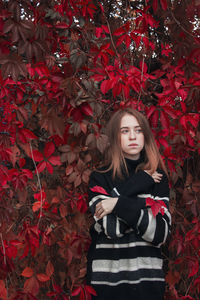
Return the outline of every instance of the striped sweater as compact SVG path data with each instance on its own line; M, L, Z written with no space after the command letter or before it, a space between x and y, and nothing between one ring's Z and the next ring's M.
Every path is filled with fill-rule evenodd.
M88 265L87 276L88 284L91 284L97 292L96 300L117 299L115 300L134 299L139 300L150 299L159 300L163 299L164 289L164 277L162 267L163 262L160 247L166 240L169 233L171 222L170 214L168 209L169 205L169 190L167 177L162 170L157 170L164 175L160 183L155 183L151 176L142 170L135 173L135 169L142 160L137 161L126 159L127 166L129 171L129 176L123 180L117 179L113 181L111 171L104 173L94 171L91 175L89 185L89 207L92 214L94 215L97 203L110 197L118 197L118 201L112 213L98 220L94 217L95 222L91 229L92 242L88 254ZM146 206L146 198L150 198L156 201L162 201L166 204L162 208L162 215L159 211L155 218L152 213L151 207ZM95 186L101 186L108 194L92 191Z

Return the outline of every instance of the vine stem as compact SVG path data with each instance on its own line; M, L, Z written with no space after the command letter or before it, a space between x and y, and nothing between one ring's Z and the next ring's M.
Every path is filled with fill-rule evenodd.
M43 207L43 203L42 192L42 187L39 174L36 163L34 158L32 146L30 141L29 143L30 145L31 154L33 162L35 167L37 178L40 191L41 199L40 212L38 224L39 226L40 219L41 221Z
M3 250L4 260L4 264L6 265L7 264L6 259L6 254L5 247L3 239L2 233L0 233L1 241ZM7 284L7 280L6 278L6 282L7 296L8 294L8 288ZM8 299L8 296L5 298Z
M113 39L111 31L110 25L106 17L106 21L109 31L110 37L113 47L114 48L116 53L119 58L120 56L117 50L114 42Z
M140 91L138 97L138 103L139 103L141 95L142 86L142 82L144 75L144 60L145 58L143 54L142 66L141 77L141 86Z
M170 12L174 20L181 29L188 34L194 38L195 38L195 36L185 29L181 24L176 18L174 15L174 14L170 9Z
M2 233L0 233L1 241L3 250L4 258L4 263L6 266L6 255L4 243Z

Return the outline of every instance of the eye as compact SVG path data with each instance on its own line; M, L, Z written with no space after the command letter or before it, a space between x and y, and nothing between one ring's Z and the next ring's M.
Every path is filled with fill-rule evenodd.
M134 131L137 133L142 133L142 129L140 128L139 128Z
M126 134L130 131L127 129L122 129L121 132L122 134Z

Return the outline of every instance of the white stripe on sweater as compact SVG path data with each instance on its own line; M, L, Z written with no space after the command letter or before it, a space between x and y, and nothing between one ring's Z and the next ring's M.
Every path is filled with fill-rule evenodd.
M151 198L155 200L164 200L169 201L169 197L164 197L154 196L151 194L138 194L137 196L140 198Z
M98 195L94 197L93 197L89 203L89 206L92 206L96 201L100 199L104 200L105 199L110 198L110 197L103 195Z
M142 238L149 242L152 242L154 238L156 230L156 226L157 224L156 219L153 215L151 210L148 209L148 224L147 229L143 235L142 234Z
M96 284L112 286L117 286L117 285L125 283L130 284L137 284L143 281L151 281L155 282L156 281L163 282L166 280L163 278L158 278L154 277L156 278L142 278L138 280L132 280L134 281L128 280L121 280L117 282L112 283L114 282L102 281L93 281L92 279L91 283L94 284Z
M163 219L165 223L165 232L163 241L157 246L159 247L166 241L168 234L168 225L165 219Z
M117 273L121 271L129 271L134 272L132 271L137 271L140 269L161 269L162 267L162 259L154 257L138 257L134 259L129 259L109 260L93 260L92 264L92 268L93 272L104 272Z
M121 248L119 249L124 248L132 248L140 246L151 246L152 248L152 244L151 244L147 242L129 242L131 243L115 244L111 243L113 244L98 244L96 245L96 249L116 249ZM159 248L158 246L154 246L155 248Z

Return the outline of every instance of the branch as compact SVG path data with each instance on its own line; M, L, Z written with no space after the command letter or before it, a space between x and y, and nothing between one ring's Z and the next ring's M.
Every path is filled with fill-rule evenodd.
M145 58L143 54L142 66L141 77L141 86L138 98L138 103L139 103L141 95L142 86L142 82L144 74L143 70L144 72L144 60Z
M6 266L6 255L4 243L2 233L0 233L1 241L3 250L4 258L4 263Z
M30 146L31 154L32 158L35 168L38 181L39 189L40 189L41 199L40 212L38 224L39 226L40 219L41 221L43 207L42 204L43 206L42 192L42 188L40 179L39 174L36 163L34 159L32 147L31 142L29 142Z
M170 11L172 16L174 20L181 29L188 34L194 38L195 38L195 36L185 29L181 24L176 18L171 10Z

